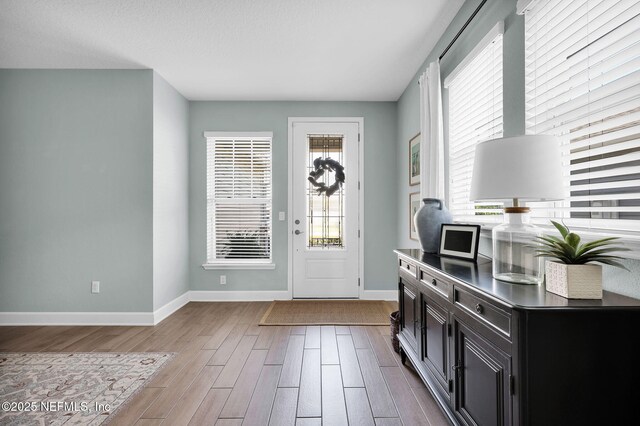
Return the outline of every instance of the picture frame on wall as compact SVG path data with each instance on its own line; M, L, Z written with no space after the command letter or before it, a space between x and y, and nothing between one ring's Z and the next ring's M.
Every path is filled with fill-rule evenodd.
M420 161L420 145L421 134L419 133L409 141L409 183L411 186L416 185L420 183L420 170L421 166Z
M439 250L439 255L443 257L448 257L462 259L475 262L477 258L480 232L480 225L442 224L441 229L441 234Z
M409 229L410 231L409 238L413 240L418 240L417 232L413 218L414 218L415 214L420 207L421 200L419 192L414 192L409 194Z

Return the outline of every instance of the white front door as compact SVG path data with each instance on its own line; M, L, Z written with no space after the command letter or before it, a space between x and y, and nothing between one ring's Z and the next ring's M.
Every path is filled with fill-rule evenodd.
M307 122L294 120L290 129L292 133L292 163L289 168L292 181L292 276L294 298L357 298L359 294L359 193L359 122Z

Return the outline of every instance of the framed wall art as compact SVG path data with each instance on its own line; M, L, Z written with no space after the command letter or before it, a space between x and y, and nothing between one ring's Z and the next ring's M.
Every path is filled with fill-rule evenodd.
M421 166L420 161L420 132L409 141L409 185L416 185L420 183L420 170Z
M409 225L410 233L409 237L413 240L418 240L417 232L415 226L413 219L417 211L420 207L421 203L420 194L419 192L414 192L409 194Z

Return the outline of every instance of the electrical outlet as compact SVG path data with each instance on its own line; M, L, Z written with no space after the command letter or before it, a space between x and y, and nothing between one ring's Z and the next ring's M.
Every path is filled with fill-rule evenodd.
M226 275L221 275L220 278L220 283L221 285L225 285L227 284Z
M284 221L285 219L285 213L284 211L280 211L279 214L279 221Z
M91 292L95 294L99 293L100 291L100 281L92 281L91 284Z

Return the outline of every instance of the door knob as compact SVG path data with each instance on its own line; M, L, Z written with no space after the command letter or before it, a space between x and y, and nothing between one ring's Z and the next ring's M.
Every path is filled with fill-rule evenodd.
M300 224L300 220L297 220L297 219L293 222L297 225Z
M294 231L295 235L300 235L302 232L300 230L296 230Z

